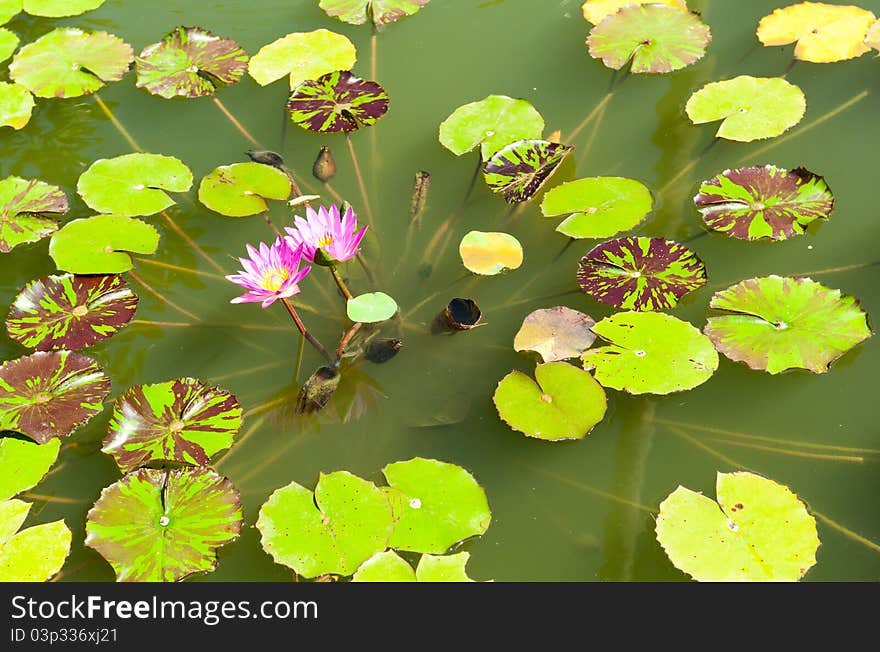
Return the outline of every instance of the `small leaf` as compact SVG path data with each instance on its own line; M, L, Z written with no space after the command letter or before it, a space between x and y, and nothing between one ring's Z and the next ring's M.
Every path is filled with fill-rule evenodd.
M10 436L0 437L0 501L8 499L37 485L56 461L60 448L60 439L53 439L43 444Z
M522 246L516 238L506 233L492 232L470 231L463 238L459 246L459 251L464 267L476 274L491 276L520 267L523 261L523 251Z
M64 520L34 526L18 532L31 505L18 500L0 501L0 582L42 582L54 576L61 568L69 553L72 535Z
M316 79L338 70L351 70L354 66L357 58L355 45L345 36L325 29L320 29L309 32L299 32L288 34L261 48L248 62L248 71L252 78L261 86L265 86L287 75L292 90L305 81Z
M57 223L48 216L66 213L68 209L68 202L65 193L57 187L41 181L10 176L0 182L0 252L10 252L17 244L35 242L57 231Z
M377 553L364 562L353 575L352 582L417 582L415 572L408 562L402 559L393 549Z
M18 36L10 30L5 28L0 28L0 63L1 63L10 57L14 53L20 42Z
M610 237L633 228L643 221L652 210L653 199L647 187L635 180L617 177L595 177L564 183L549 190L544 197L541 207L544 216L549 217L570 214L556 229L560 233L577 239Z
M459 106L439 127L439 142L457 156L471 151L479 145L483 160L487 160L500 149L512 142L524 139L541 139L545 124L541 115L528 101L501 95L491 95L482 100Z
M534 311L526 317L514 340L514 350L519 351L534 351L540 354L544 362L554 362L578 357L592 345L597 337L590 328L596 323L590 316L563 306Z
M4 24L8 22L19 13L22 11L22 0L0 0L0 25Z
M319 5L328 15L350 24L359 25L371 20L375 26L380 27L416 13L431 0L320 0Z
M533 197L556 170L564 158L572 151L573 147L553 143L541 140L520 140L505 146L491 157L482 168L485 180L491 191L502 194L507 203L519 203L527 201Z
M106 0L23 0L23 8L25 12L33 16L50 17L63 17L76 16L95 9L103 5Z
M660 3L684 10L687 10L687 5L685 0L586 0L582 6L584 17L589 23L595 24L599 24L603 19L616 13L626 6L633 5L642 5L648 3Z
M443 556L423 555L420 560L416 570L416 577L419 582L474 582L467 574L465 568L470 556L469 552L461 552L456 554Z
M253 162L247 162L220 166L202 179L198 193L199 201L213 211L227 216L240 217L258 214L268 210L266 199L285 200L289 197L291 190L290 178L283 171L271 166Z
M363 294L348 300L347 305L347 315L352 322L375 323L385 321L392 318L398 312L398 305L392 297L382 292L376 292Z
M288 101L287 108L293 122L310 131L321 133L350 132L376 123L388 110L389 98L383 87L374 81L367 81L357 77L347 71L334 71L314 80L305 81L295 88Z
M49 253L58 268L76 274L118 274L129 270L134 266L129 253L152 254L158 248L159 234L154 227L132 217L109 215L100 215L69 222L53 236L49 246Z
M17 130L27 125L30 120L35 103L32 94L23 86L14 83L0 82L0 127L7 126Z

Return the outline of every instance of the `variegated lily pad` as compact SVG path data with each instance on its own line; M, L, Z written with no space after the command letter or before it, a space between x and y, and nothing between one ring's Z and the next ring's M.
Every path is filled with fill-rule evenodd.
M642 222L652 209L653 199L650 190L640 182L632 179L616 177L592 177L561 184L546 192L541 207L543 216L552 217L568 214L567 218L555 230L574 239L611 237L622 231L630 230Z
M683 296L703 286L707 279L705 266L695 253L683 245L661 238L638 237L634 238L620 238L603 243L593 249L580 261L577 275L578 283L584 292L598 301L619 308L634 310L662 310L674 307Z
M153 226L131 217L111 215L100 215L89 218L73 220L53 235L49 248L49 253L59 269L77 274L118 274L129 270L134 266L129 253L149 254L154 253L158 247L159 233Z
M5 325L10 337L25 346L43 351L59 349L78 350L109 338L126 325L134 316L138 303L138 298L121 276L79 276L66 274L34 280L28 283L14 301Z
M527 201L533 197L556 170L564 158L572 151L573 147L542 140L520 140L503 147L490 158L483 167L483 171L486 183L495 192L501 194L508 203L519 203Z
M116 401L102 451L113 456L123 473L156 461L167 461L206 466L214 454L230 447L242 424L242 408L235 397L226 391L192 378L182 378L167 382L134 386L123 393Z
M834 206L834 196L823 178L803 168L788 170L769 165L728 170L701 184L699 193L693 200L708 227L737 239L752 240L767 238L778 241L804 233L807 226L815 220L828 218Z
M87 516L85 545L98 551L112 566L119 581L176 581L193 574L213 571L217 564L217 549L237 538L243 523L243 515L238 492L229 480L206 468L185 468L176 470L142 469L131 472L115 483L104 489Z
M852 348L872 335L866 315L856 299L806 278L772 276L748 279L715 294L709 306L732 314L709 318L705 331L720 352L732 360L744 362L751 368L776 374L790 368L804 368L816 373L827 372L831 363Z
M18 244L35 242L57 231L57 223L49 215L66 213L68 209L68 201L64 192L57 187L38 180L18 178L13 176L0 181L0 252L8 252Z
M534 351L541 355L544 362L554 362L578 357L594 343L596 336L590 328L596 323L590 316L563 306L533 311L526 317L514 340L515 351Z
M248 62L248 71L252 78L262 87L288 75L291 91L305 81L315 79L337 70L350 70L354 67L357 57L355 45L345 36L325 29L320 29L309 32L297 32L288 34L261 48Z
M320 133L351 132L363 127L372 125L388 111L389 98L383 87L376 82L364 80L347 71L334 71L315 80L305 81L297 87L289 98L287 106L292 121L307 130Z
M290 178L283 171L271 166L253 162L247 162L220 166L202 179L198 192L199 201L213 211L225 216L240 217L258 214L268 210L266 199L284 200L289 197L291 190Z
M22 433L40 443L44 443L55 437L67 436L103 410L103 402L110 392L110 381L95 361L87 356L67 351L39 352L4 363L0 368L0 430L10 430Z
M19 84L4 82L0 82L0 126L7 126L17 130L27 125L30 120L35 103L32 95L29 90Z
M54 576L62 567L69 553L72 537L72 533L63 520L33 526L24 530L20 529L28 514L31 504L18 500L7 500L0 502L0 582L42 582Z
M485 161L502 148L512 142L523 139L541 139L545 124L543 118L529 101L501 95L491 95L481 100L460 106L445 120L441 123L439 130L439 142L457 156L471 151L479 145L482 157Z
M380 27L416 13L431 0L320 0L319 5L328 15L350 24L359 25L369 20L375 25Z

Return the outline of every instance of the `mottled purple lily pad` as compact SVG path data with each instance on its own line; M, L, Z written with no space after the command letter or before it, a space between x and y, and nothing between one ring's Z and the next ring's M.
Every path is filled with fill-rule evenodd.
M80 276L65 274L34 280L27 284L15 299L6 322L7 331L12 339L27 347L43 351L48 350L66 349L75 351L110 338L132 319L137 309L138 298L120 275Z
M192 98L211 95L219 88L237 83L247 69L249 55L239 44L232 40L219 37L207 30L197 27L181 27L174 29L159 42L146 47L136 59L137 81L135 86L144 88L152 94L168 98L179 96Z
M582 290L600 302L620 308L643 311L662 310L674 307L683 296L703 286L707 279L705 266L694 252L680 244L660 238L629 237L611 240L596 247L580 260L577 278Z
M334 71L315 80L305 81L294 90L288 101L287 107L292 121L307 130L320 133L351 132L363 127L372 125L388 111L389 98L384 88L376 82L364 80L347 71Z
M68 201L64 192L58 188L42 181L12 176L0 181L0 252L6 253L19 244L35 242L57 231L57 223L47 215L67 213Z
M807 226L816 220L828 218L834 206L834 196L823 178L803 168L788 170L771 165L765 165L728 170L702 183L694 201L708 227L737 239L754 240L765 238L780 241L804 233Z
M214 454L229 447L242 422L242 407L234 396L223 390L192 378L182 378L157 384L137 385L127 390L117 399L110 421L108 434L103 441L102 451L113 456L123 472L157 461L170 461L198 465L207 465Z
M527 201L533 197L556 170L564 158L572 151L573 147L542 140L519 140L499 150L487 161L483 169L485 181L492 191L501 194L508 203L519 203Z
M103 410L103 402L109 393L111 385L109 379L94 360L86 356L68 351L39 352L4 363L0 368L0 430L11 430L27 435L39 443L44 443L55 437L67 436Z

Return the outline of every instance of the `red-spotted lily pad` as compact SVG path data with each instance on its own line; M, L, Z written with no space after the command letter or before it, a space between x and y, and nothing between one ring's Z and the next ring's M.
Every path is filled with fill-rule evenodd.
M18 178L13 176L0 181L0 252L8 252L18 244L35 242L57 231L57 223L47 215L67 213L68 201L64 192L57 187L38 180Z
M119 581L173 582L193 574L213 571L217 564L217 549L237 538L243 523L243 515L238 492L229 480L206 468L186 468L178 470L138 469L103 490L87 517L85 545L98 551L112 566Z
M823 178L803 168L788 170L769 165L728 170L701 184L699 193L693 200L708 227L737 239L752 240L767 238L778 241L804 233L807 226L815 220L828 218L834 206L834 196Z
M198 27L181 27L173 30L158 43L147 46L136 59L137 80L136 86L144 88L152 94L167 98L178 96L193 98L211 95L219 88L237 83L247 69L249 55L235 41L219 37L208 31Z
M732 360L744 362L751 368L776 374L790 368L804 368L816 373L827 372L831 363L852 348L872 335L866 315L856 299L806 278L772 276L748 279L715 294L709 306L732 314L709 318L704 331L719 351Z
M590 316L563 306L558 306L553 308L537 310L529 314L525 319L514 340L515 351L534 351L541 355L544 362L553 362L578 357L594 343L596 336L590 328L596 323Z
M35 96L49 98L56 97L65 98L76 97L97 92L106 82L119 81L127 71L134 58L132 47L118 37L104 32L88 33L76 28L65 27L56 29L20 49L9 66L10 79L29 89Z
M351 132L363 127L372 125L388 111L389 98L383 87L376 82L364 80L347 71L334 71L315 80L305 81L294 90L288 101L287 108L293 122L310 131L322 133Z
M86 356L68 351L39 352L4 363L0 368L0 430L11 430L27 435L39 443L44 443L55 437L67 436L103 410L103 402L110 392L110 381L95 361Z
M5 325L10 337L27 347L43 351L61 349L76 351L111 337L132 319L137 309L138 298L121 276L79 276L65 274L34 280L25 286L14 301Z
M632 73L668 73L690 65L702 58L711 39L710 29L696 14L662 4L630 5L607 17L592 29L587 41L592 58L601 59L607 67L618 70L630 63Z
M582 291L600 302L620 308L635 310L662 310L674 307L683 296L703 286L707 279L705 266L693 251L682 245L662 238L632 237L612 240L599 245L582 258L579 264L577 279Z
M483 167L485 181L492 191L501 194L508 203L519 203L527 201L533 197L556 170L564 158L572 151L573 147L542 140L520 140L503 147L490 158Z
M167 382L134 386L122 394L116 401L102 451L113 456L123 472L157 461L170 461L198 465L207 465L214 454L230 446L242 423L242 407L233 395L219 388L209 386L199 380L191 378L182 378Z
M349 24L360 25L369 20L375 25L380 27L416 13L431 0L320 0L319 5L327 14Z

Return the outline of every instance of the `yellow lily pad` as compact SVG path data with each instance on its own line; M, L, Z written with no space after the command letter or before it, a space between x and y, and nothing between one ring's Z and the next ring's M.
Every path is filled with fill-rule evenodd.
M464 266L470 271L476 274L491 276L509 270L516 269L521 266L524 257L522 245L515 237L506 233L472 231L465 235L460 244L459 250Z

